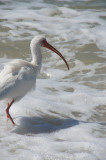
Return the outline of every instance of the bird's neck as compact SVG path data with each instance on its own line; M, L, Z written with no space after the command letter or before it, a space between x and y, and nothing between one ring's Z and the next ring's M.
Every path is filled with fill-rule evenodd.
M39 71L41 68L42 60L41 47L36 45L37 46L33 46L31 49L32 57L32 64L38 67Z

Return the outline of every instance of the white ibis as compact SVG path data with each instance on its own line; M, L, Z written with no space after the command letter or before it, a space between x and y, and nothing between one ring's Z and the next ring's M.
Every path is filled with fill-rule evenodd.
M57 54L62 58L66 65L69 71L69 66L67 62L60 52L56 50L53 46L48 43L44 37L40 36L35 36L31 41L30 47L31 49L32 57L32 61L30 62L24 60L18 59L12 61L6 64L6 65L0 74L0 100L5 100L9 103L7 103L6 113L7 119L8 117L14 126L15 124L9 112L9 110L13 103L20 100L23 97L33 88L35 87L36 79L37 74L40 72L42 61L41 47L45 47L51 50Z

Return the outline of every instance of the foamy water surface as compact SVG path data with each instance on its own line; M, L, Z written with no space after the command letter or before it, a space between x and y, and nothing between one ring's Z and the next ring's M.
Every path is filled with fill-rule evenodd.
M29 49L30 41L33 36L41 34L45 36L49 42L61 52L67 60L71 69L68 71L62 60L55 54L43 48L43 63L41 73L37 79L36 90L29 93L22 100L11 107L10 112L14 120L17 125L14 127L9 120L7 123L5 113L6 105L4 101L0 101L0 160L47 160L106 160L106 111L105 113L106 105L106 5L105 0L97 1L89 0L40 0L32 1L24 0L0 0L0 71L7 62L15 58L21 58L29 61L31 58L30 47Z

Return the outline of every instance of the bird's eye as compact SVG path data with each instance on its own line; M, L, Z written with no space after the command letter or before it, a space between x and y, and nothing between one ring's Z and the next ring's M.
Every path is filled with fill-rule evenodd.
M42 46L43 44L43 47L46 41L44 38L41 42Z
M42 43L46 42L44 41L46 40L42 40Z

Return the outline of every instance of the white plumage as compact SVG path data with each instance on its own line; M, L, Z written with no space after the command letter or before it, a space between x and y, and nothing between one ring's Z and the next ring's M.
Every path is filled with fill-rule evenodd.
M35 67L31 64L30 63L23 60L15 60L7 64L0 74L0 99L8 99L10 102L13 97L15 101L16 101L23 97L26 93L34 87L36 80L37 67Z
M0 76L0 100L5 99L9 102L11 102L7 104L6 115L7 113L7 118L9 118L13 124L15 124L12 118L9 113L9 110L12 104L17 101L21 99L23 97L33 88L35 88L36 81L36 77L39 72L40 72L42 61L41 47L45 47L53 51L59 55L64 61L66 63L68 70L69 68L69 67L66 61L59 51L58 51L52 46L48 43L44 37L40 36L37 36L33 38L30 45L32 56L32 61L30 62L28 62L24 60L19 59L11 61L12 62L7 63L3 70L1 71Z

